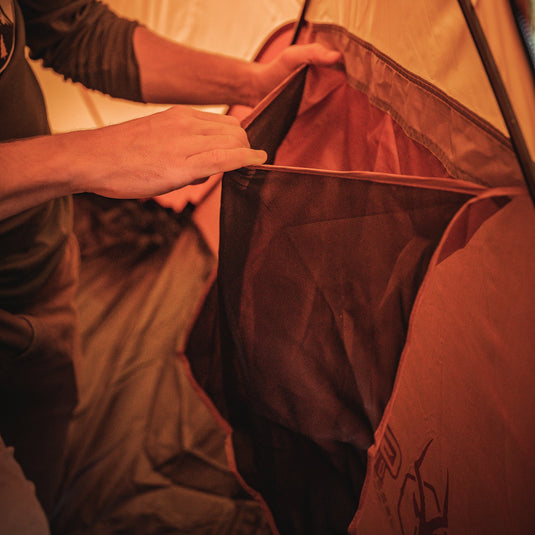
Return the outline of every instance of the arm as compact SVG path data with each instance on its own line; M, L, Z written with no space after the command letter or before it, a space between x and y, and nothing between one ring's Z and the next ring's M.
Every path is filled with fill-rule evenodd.
M32 58L42 58L45 66L50 67L72 80L117 97L156 103L177 104L239 104L254 105L301 64L331 65L340 59L340 53L315 44L289 47L271 64L250 63L239 59L196 50L161 37L132 21L119 17L103 4L92 0L58 0L46 2L35 0L24 0L28 40Z
M237 104L251 101L251 74L248 62L230 57L217 55L194 49L166 39L153 33L144 27L138 25L133 36L133 43L139 69L141 92L144 101L154 103L213 104Z
M91 192L114 198L141 198L159 195L198 181L213 174L265 161L265 152L250 149L245 133L234 118L207 113L178 106L168 110L143 118L99 129L40 137L0 144L0 167L2 174L0 185L0 220L56 197L83 192Z
M216 173L265 161L265 152L251 150L244 132L234 119L178 107L152 116L93 131L71 133L0 144L0 168L3 176L0 185L0 218L4 218L56 197L85 191L118 198L150 197L171 191ZM35 57L43 57L46 65L54 67L66 76L119 96L154 102L180 103L255 103L302 62L333 63L339 55L316 45L291 48L272 64L259 65L191 49L159 37L144 28L123 22L97 3L94 13L83 8L90 2L79 0L61 10L64 23L53 26L52 37L46 37L49 14L40 11L46 3L28 2L34 8L27 8L28 26L38 37L29 42ZM118 34L123 45L118 51L109 43L102 46L101 66L86 58L111 27L113 36L111 44L116 43ZM126 63L139 65L139 76L132 77L132 69L121 67ZM67 24L67 20L76 22L74 30ZM137 59L133 62L124 60L132 55ZM97 33L90 23L100 25ZM131 42L125 38L133 32Z
M157 35L140 26L135 29L133 39L135 54L139 67L142 99L148 102L157 103L218 104L241 104L253 106L300 65L304 63L313 63L319 65L330 65L339 60L341 56L339 52L327 49L317 44L297 46L288 48L274 61L268 64L253 63L234 58L196 50L168 40Z

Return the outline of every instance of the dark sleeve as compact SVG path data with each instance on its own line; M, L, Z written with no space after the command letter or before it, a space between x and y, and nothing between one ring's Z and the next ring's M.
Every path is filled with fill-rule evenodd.
M116 97L138 101L142 100L138 67L133 48L132 36L137 22L119 17L98 0L19 0L24 15L26 30L26 42L30 49L32 59L43 59L44 65L53 69L67 78Z

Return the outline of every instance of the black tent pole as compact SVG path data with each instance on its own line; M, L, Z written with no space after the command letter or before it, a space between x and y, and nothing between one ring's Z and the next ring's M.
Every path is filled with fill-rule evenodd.
M296 44L299 34L305 22L305 17L306 13L310 0L305 0L303 5L299 19L296 25L293 37L291 43L292 45Z
M508 130L513 148L516 154L529 192L535 205L535 165L531 157L503 81L476 12L470 0L458 0L459 3L482 61L496 98Z

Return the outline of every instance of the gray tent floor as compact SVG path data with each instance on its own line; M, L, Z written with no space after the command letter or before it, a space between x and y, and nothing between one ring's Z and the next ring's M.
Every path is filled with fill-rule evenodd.
M228 467L224 449L225 435L196 392L177 353L182 346L215 271L216 260L190 218L177 215L154 202L118 201L85 195L75 198L75 231L80 242L82 263L78 302L83 345L83 361L79 370L80 402L73 421L70 435L65 476L60 501L52 522L52 533L64 535L91 534L223 534L242 535L271 533L259 506L245 494Z

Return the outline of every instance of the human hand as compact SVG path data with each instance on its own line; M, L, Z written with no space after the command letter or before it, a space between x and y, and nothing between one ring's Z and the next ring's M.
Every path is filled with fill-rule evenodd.
M314 43L303 45L294 45L287 48L276 58L271 63L252 63L251 67L253 70L252 80L251 105L254 105L263 98L273 89L302 64L311 64L321 66L330 66L341 60L342 54L338 51L329 49L318 43Z
M85 177L78 179L82 182L79 191L88 191L112 198L139 198L156 196L188 185L201 182L211 175L250 165L262 164L266 159L266 152L251 149L245 132L234 117L204 112L187 107L178 106L143 118L84 133L90 138L86 143L89 159Z
M251 149L245 132L234 117L207 113L186 107L175 107L162 112L123 123L98 129L40 136L22 140L0 143L0 166L2 173L0 184L0 220L11 216L55 198L76 193L89 192L114 198L142 198L156 196L203 180L211 175L245 166L264 163L267 156L265 152Z

